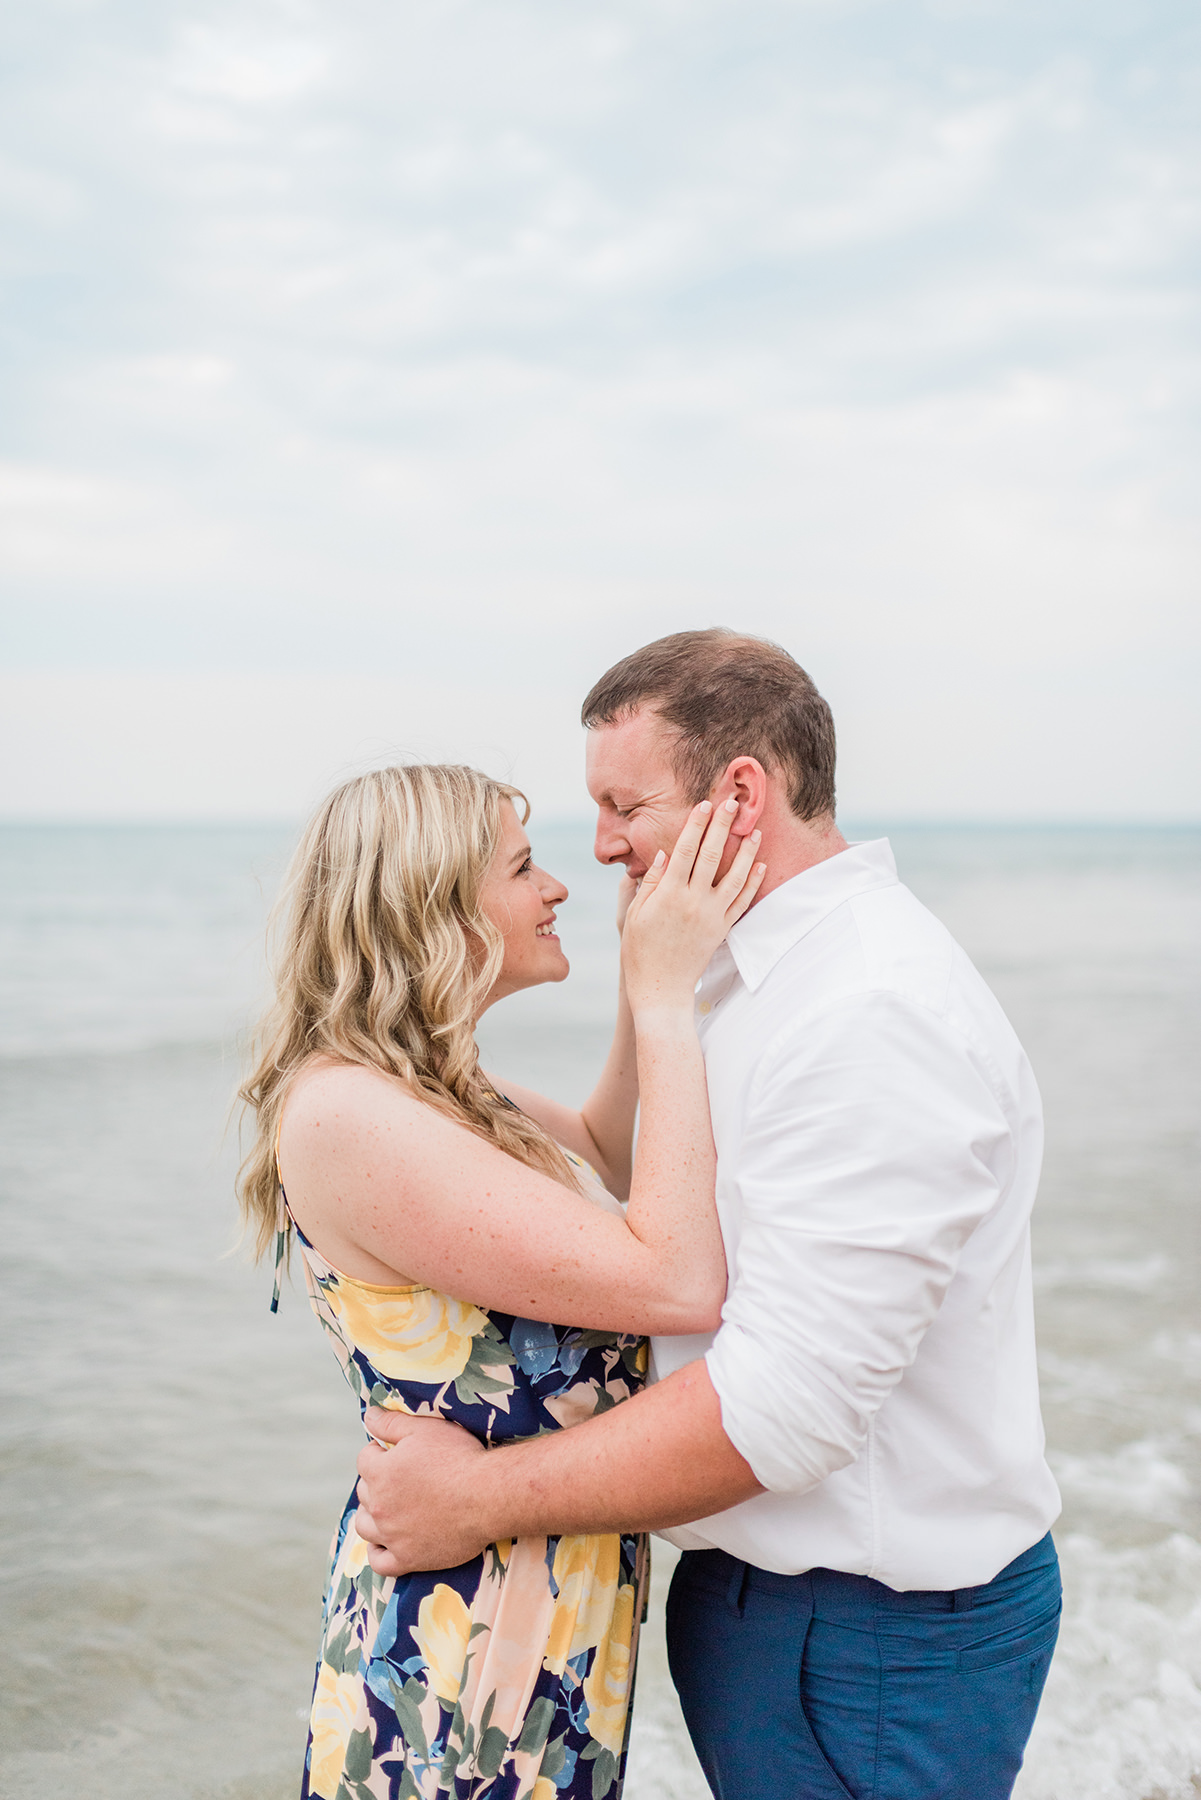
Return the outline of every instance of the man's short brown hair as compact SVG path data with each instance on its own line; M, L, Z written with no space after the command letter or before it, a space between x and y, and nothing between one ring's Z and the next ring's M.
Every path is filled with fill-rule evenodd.
M803 821L833 815L835 803L835 733L831 711L808 675L783 648L766 640L714 628L676 633L650 643L615 664L593 687L582 706L582 723L588 728L615 723L643 707L652 708L672 731L671 759L678 778L693 802L707 796L727 765L739 756L753 756L769 772L785 776L791 808Z

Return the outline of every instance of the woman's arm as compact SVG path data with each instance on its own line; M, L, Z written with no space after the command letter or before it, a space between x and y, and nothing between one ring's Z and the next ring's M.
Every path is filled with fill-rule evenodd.
M628 1199L632 1171L634 1127L639 1097L635 1032L622 969L620 976L615 1031L606 1062L593 1092L578 1111L538 1093L489 1074L494 1087L544 1127L555 1140L593 1164L608 1190L621 1200ZM620 936L636 886L624 873L619 888L617 923Z
M753 840L748 840L723 881L713 880L729 828L729 814L713 820L701 844L706 815L697 808L668 864L650 872L632 908L622 947L643 1087L643 1116L626 1221L612 1215L446 1118L381 1073L357 1066L318 1064L298 1082L285 1115L281 1154L291 1209L309 1238L344 1274L385 1285L414 1280L497 1310L609 1330L686 1333L715 1327L725 1289L724 1259L713 1198L715 1164L702 1060L693 1022L694 983L716 945L753 897L763 870L751 870Z

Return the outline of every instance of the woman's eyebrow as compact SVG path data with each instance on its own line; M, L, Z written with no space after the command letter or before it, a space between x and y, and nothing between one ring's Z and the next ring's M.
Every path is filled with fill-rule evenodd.
M523 847L519 847L513 854L512 861L512 866L517 867L531 856L532 852L532 847L527 841Z

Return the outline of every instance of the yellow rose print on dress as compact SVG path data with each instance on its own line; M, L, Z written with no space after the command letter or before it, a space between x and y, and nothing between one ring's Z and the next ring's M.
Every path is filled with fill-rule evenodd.
M364 1288L340 1282L336 1291L328 1297L341 1326L384 1378L401 1378L433 1385L451 1381L462 1375L470 1359L474 1339L487 1324L487 1317L477 1308L424 1287L392 1294L385 1290L377 1295Z
M352 1673L335 1674L326 1662L320 1668L312 1706L310 1779L313 1795L332 1796L336 1793L341 1777L346 1747L353 1729L361 1695L361 1686Z
M368 1560L368 1545L359 1535L357 1531L352 1528L347 1537L346 1554L343 1563L344 1572L350 1576L357 1576L365 1570Z
M553 1576L558 1592L546 1653L546 1667L561 1675L568 1661L597 1645L610 1624L621 1571L621 1539L616 1533L602 1536L574 1536L561 1539L554 1558Z
M635 1597L633 1584L622 1586L617 1596L610 1630L605 1643L599 1648L591 1669L583 1684L584 1695L588 1703L588 1728L590 1735L615 1757L620 1755L625 1737L629 1699L630 1653Z
M459 1697L472 1622L470 1614L460 1595L452 1587L438 1583L431 1594L421 1600L417 1625L409 1629L429 1669L430 1682L442 1704L453 1707Z

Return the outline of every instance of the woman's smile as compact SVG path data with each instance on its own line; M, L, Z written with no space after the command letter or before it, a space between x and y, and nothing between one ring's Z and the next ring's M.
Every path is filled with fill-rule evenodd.
M569 897L565 884L534 863L530 843L511 803L502 807L502 836L481 891L481 910L488 916L504 938L504 958L487 1004L523 988L564 980L570 968L557 933L557 908ZM539 956L533 950L527 931L542 945L555 951L552 957Z

